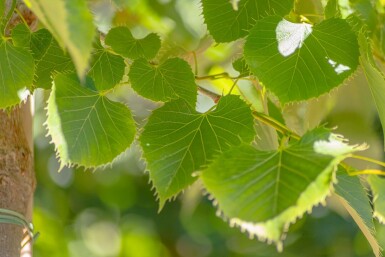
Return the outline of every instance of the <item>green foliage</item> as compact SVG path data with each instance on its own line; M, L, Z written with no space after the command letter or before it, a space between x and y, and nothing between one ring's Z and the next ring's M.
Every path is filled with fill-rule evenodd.
M155 187L160 203L160 208L164 206L165 201L176 195L182 190L196 180L192 175L193 172L199 170L211 160L214 155L242 142L249 142L254 138L253 121L249 107L236 96L226 96L221 98L215 110L204 113L198 113L191 106L183 100L178 100L167 103L162 107L154 111L145 127L140 139L150 174L150 177Z
M340 167L339 168L336 174L338 183L335 186L335 193L341 198L340 200L357 224L370 244L376 257L381 255L381 247L378 243L376 238L375 227L373 221L373 210L370 203L366 189L364 189L361 183L359 178L348 175L346 170Z
M373 200L374 210L373 215L383 224L385 224L385 195L383 191L385 187L385 181L382 177L374 176L376 175L372 175L368 177L368 182L372 191L373 196Z
M30 47L34 56L36 68L34 83L36 87L47 89L52 88L53 76L58 73L65 73L74 72L75 68L73 64L72 59L62 50L57 42L49 32L45 28L33 33L31 37L31 45Z
M31 39L31 34L29 28L24 24L18 24L12 31L12 39L14 46L21 47L29 48Z
M119 83L123 76L125 72L125 66L124 60L121 56L115 55L109 52L99 44L98 44L92 55L91 67L88 73L89 76L92 77L95 83L95 86L99 91L108 90L112 88Z
M262 239L275 242L281 248L284 230L307 211L324 200L330 194L333 172L341 160L347 156L353 149L347 151L335 152L331 151L332 147L328 150L328 155L321 149L330 145L342 143L342 141L336 140L323 129L317 129L304 135L300 141L274 151L260 151L249 145L242 145L232 149L218 157L207 169L202 172L201 177L206 188L218 204L219 210L233 223L248 231L250 235L255 235Z
M357 40L355 35L351 30L347 22L341 19L329 19L313 26L305 23L293 23L278 16L273 16L259 20L250 32L245 44L244 55L251 72L257 76L261 82L279 98L282 103L304 100L318 96L331 90L339 85L357 69L359 52Z
M47 127L61 164L60 168L76 166L87 168L105 167L127 150L140 149L161 209L167 201L173 199L196 182L208 192L222 217L251 235L276 244L281 251L288 227L331 195L341 203L339 212L350 214L366 238L376 256L381 255L372 220L373 216L384 222L382 179L374 175L385 175L378 167L359 170L356 165L345 162L345 158L355 158L385 167L385 163L353 153L367 147L348 144L345 138L320 125L332 121L342 122L338 113L350 106L357 111L374 113L363 114L367 119L354 121L354 127L341 131L356 141L378 142L369 133L351 132L362 123L367 125L375 115L385 127L384 40L384 2L323 0L324 6L317 0L247 0L233 1L201 0L201 9L192 1L115 1L100 8L98 1L24 0L42 23L42 29L31 32L25 20L18 25L7 23L13 11L3 15L4 5L0 4L2 34L0 46L0 109L17 106L25 88L37 94L43 89L50 92L47 105ZM204 24L191 17L194 9L202 12L211 40L201 29ZM373 194L374 212L359 178L347 175L371 175L361 178ZM130 195L113 201L122 209L130 207ZM366 154L379 158L378 147L374 142L374 149ZM100 194L102 201L114 198L112 192ZM363 99L365 90L373 95L372 99ZM124 182L115 185L121 192L124 187ZM129 234L125 240L137 243ZM361 81L357 69L364 71ZM141 39L132 35L147 35ZM353 82L357 74L359 83ZM369 88L365 88L364 76Z
M161 44L159 36L154 33L148 35L142 39L135 39L132 35L130 31L127 27L117 27L111 29L107 35L105 39L105 43L110 46L117 53L125 57L133 59L143 58L150 59L154 58L160 48Z
M252 28L256 21L266 16L274 14L285 15L292 9L294 0L242 0L236 5L232 5L230 1L202 0L203 11L203 15L209 31L217 42L229 42L243 37L247 35L249 30Z
M55 143L62 166L67 165L79 165L87 167L93 167L107 164L128 148L134 139L135 131L135 124L132 118L130 110L122 104L113 102L106 97L86 87L82 87L80 83L74 75L57 75L54 81L54 85L48 103L48 112L47 127L54 143ZM89 84L93 81L87 81Z
M0 108L7 108L16 105L20 102L19 94L24 90L32 87L32 83L34 74L34 63L33 58L30 52L25 49L20 47L16 47L9 42L5 41L0 41L0 92L1 90L0 99Z
M166 102L173 99L181 98L187 101L191 106L195 106L197 95L197 87L196 87L194 75L188 63L181 59L177 58L168 59L163 63L158 66L152 65L141 57L140 59L135 60L130 69L129 76L134 90L142 96L155 101L162 101Z
M73 1L55 0L24 0L28 7L37 15L39 19L52 34L60 44L68 50L76 67L77 72L81 77L85 74L91 54L92 47L92 43L95 37L95 33L92 16L85 1L77 0Z
M367 37L362 31L359 35L360 51L361 53L360 58L360 62L364 73L368 82L368 85L374 100L382 126L385 126L385 105L383 104L385 101L385 78L383 74L377 67L373 59L370 42L369 44Z
M338 0L329 0L326 5L325 8L324 14L326 19L333 18L340 18L341 16L340 8L338 4Z

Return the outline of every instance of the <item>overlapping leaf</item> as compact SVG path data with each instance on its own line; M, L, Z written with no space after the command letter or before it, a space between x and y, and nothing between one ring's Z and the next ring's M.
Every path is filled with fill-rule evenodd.
M372 192L373 198L373 203L374 209L373 216L379 220L382 224L385 224L385 180L383 176L370 175L367 180L370 186Z
M337 176L337 183L334 187L339 200L342 204L347 210L350 214L367 239L373 250L374 256L381 256L381 249L375 236L375 229L372 217L373 215L373 210L370 203L367 193L363 187L358 177L348 175L345 169L339 167L339 168L336 174Z
M59 74L55 78L51 94L48 101L48 113L47 126L53 142L55 144L62 166L75 164L87 167L92 167L104 165L110 162L117 156L128 148L134 139L135 131L135 125L129 109L122 104L110 101L107 97L82 86L74 74L68 75Z
M341 14L339 5L338 0L328 0L328 1L325 7L324 14L324 15L326 19L333 18L340 18L341 16Z
M127 27L115 27L110 30L107 35L105 39L105 43L110 46L116 53L120 54L125 57L132 59L143 58L150 59L154 58L157 53L160 49L161 43L159 36L154 33L148 35L142 39L135 39L132 35L130 31Z
M361 53L360 58L360 62L366 78L368 83L368 85L375 103L383 129L385 126L385 79L384 75L378 68L373 59L371 48L370 44L364 33L359 33L359 37L360 51Z
M14 46L21 47L29 48L30 47L31 35L30 30L23 22L15 27L14 27L11 32L12 36L12 39Z
M100 91L107 90L112 88L119 83L122 78L124 74L126 65L125 66L124 60L121 56L115 55L107 51L99 44L97 44L92 56L91 65L88 75L94 79L95 83L95 87Z
M271 91L284 103L303 100L318 96L331 90L339 85L354 72L358 65L359 48L356 37L345 20L335 18L326 20L313 26L305 23L293 23L275 15L258 21L250 32L245 44L244 55L251 72Z
M197 95L197 87L195 83L194 75L188 63L180 58L172 58L167 60L158 66L151 65L144 57L139 59L135 60L130 69L129 76L132 88L140 95L149 99L156 101L161 101L166 102L175 99L181 98L185 100L193 106L195 106Z
M214 154L228 149L230 146L239 145L242 141L249 142L254 138L255 134L253 127L253 118L249 107L241 100L236 96L226 96L221 98L215 110L207 113L198 113L187 103L182 99L169 102L162 107L154 111L143 131L140 139L149 172L160 201L160 209L164 205L165 201L176 195L182 190L193 182L196 178L192 177L192 173L200 169L212 158Z
M70 1L62 0L23 0L45 26L53 35L62 47L67 48L73 60L79 75L83 76L88 66L88 62L90 58L92 47L92 43L95 36L95 30L92 17L87 6L87 2L79 0Z
M249 70L246 62L242 56L241 58L239 58L232 63L233 68L237 71L239 72L239 76L246 76L250 75L250 71Z
M280 250L282 244L283 234L289 225L306 212L311 210L313 206L323 202L330 193L333 174L337 164L351 152L357 149L347 145L340 139L323 128L319 128L306 134L301 140L287 147L281 148L275 151L260 151L249 145L242 145L232 148L215 159L206 170L202 171L200 175L206 188L214 199L223 215L230 220L230 224L234 224L249 232L251 236L256 235L261 239L275 242Z
M240 0L235 6L229 1L207 0L202 0L203 11L203 15L209 31L210 33L217 42L229 42L246 36L256 21L266 16L275 14L284 16L284 15L288 14L293 7L294 0Z
M49 31L45 29L41 29L34 33L32 33L31 39L31 43L30 47L32 51L35 61L36 67L36 71L34 83L36 87L38 87L46 89L50 89L52 85L52 77L57 73L63 73L74 72L75 70L72 60L69 55L64 52L60 47Z
M16 47L9 42L0 40L0 109L7 108L18 104L21 100L18 94L26 88L31 88L34 74L34 61L32 55L29 51L25 49L20 47Z

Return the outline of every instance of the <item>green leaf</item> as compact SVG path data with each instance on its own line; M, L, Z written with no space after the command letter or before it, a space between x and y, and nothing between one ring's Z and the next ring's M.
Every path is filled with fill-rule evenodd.
M349 213L357 224L367 239L373 250L375 256L381 256L381 250L376 238L375 237L375 229L372 217L373 211L366 191L363 187L358 177L348 175L346 170L341 167L340 166L336 174L338 183L334 187L339 200Z
M0 41L0 109L11 107L19 103L23 99L20 99L18 94L27 88L31 88L33 80L34 72L34 61L32 56L30 52L23 48L14 46L10 43L5 41Z
M237 96L229 95L221 98L215 110L207 113L198 113L187 103L181 99L169 102L162 107L154 111L145 127L140 139L150 176L159 198L160 204L160 209L164 206L165 201L178 194L182 190L196 180L191 174L200 169L217 153L225 150L232 146L240 144L242 141L249 142L254 138L255 134L253 127L253 119L250 108Z
M135 135L135 124L130 111L125 105L111 101L105 96L82 86L74 74L65 75L61 73L54 78L54 85L48 101L48 112L47 127L57 150L61 163L61 168L65 165L78 165L86 167L94 167L108 164L129 147L133 140Z
M29 28L23 23L21 23L14 27L11 32L12 36L12 39L14 46L28 48L29 50L31 38L31 33Z
M117 53L125 57L132 59L142 58L151 59L155 57L159 50L161 45L160 39L158 35L154 33L148 35L142 39L135 39L132 35L130 31L127 27L115 27L110 30L107 35L105 39L105 43L110 46Z
M367 81L370 90L375 103L382 126L382 128L385 128L385 79L384 75L378 68L373 59L372 51L371 50L371 46L368 40L362 31L359 35L359 42L361 55L360 56L360 62Z
M242 145L232 148L215 159L200 175L206 188L213 198L221 213L233 224L248 232L252 236L256 235L260 240L277 243L278 250L282 248L283 235L290 224L294 222L306 212L310 212L312 207L324 201L331 192L331 183L333 179L333 173L337 164L349 154L357 149L344 143L342 139L323 128L319 128L305 134L300 141L274 151L260 151L249 145Z
M239 58L232 63L233 68L237 71L239 72L239 76L246 76L250 75L250 71L244 58L242 57L240 58Z
M125 71L126 66L124 60L121 56L115 55L109 52L105 49L99 44L97 44L92 56L91 67L88 73L89 76L92 77L95 82L95 86L99 91L108 90L112 88L121 81Z
M252 73L257 76L267 89L274 93L282 103L304 100L322 95L339 85L354 72L358 65L359 52L357 38L346 21L341 19L329 19L313 26L305 23L292 23L278 16L274 16L258 21L245 42L244 56Z
M0 22L2 22L3 17L5 14L5 1L0 1Z
M35 79L34 82L35 86L46 89L51 89L53 79L51 78L57 73L64 73L74 72L75 70L72 60L60 47L49 31L45 29L42 29L32 34L31 41L31 47L33 55L35 59L36 69Z
M381 15L378 15L374 6L371 0L358 0L353 1L349 1L352 8L355 12L356 17L360 18L367 26L370 32L372 32L376 30L378 20L380 16ZM382 25L381 23L380 26Z
M325 7L324 15L326 19L333 18L340 18L341 16L340 8L339 7L338 0L328 0L327 4Z
M289 13L293 6L294 0L239 0L235 9L234 6L230 1L206 0L202 0L203 11L203 15L209 31L217 43L218 42L229 42L246 36L257 20L261 19L266 16L275 14L283 16Z
M158 66L152 65L145 59L141 58L134 61L134 62L130 68L129 76L132 88L140 95L146 98L156 101L161 101L166 102L175 99L181 98L185 100L193 106L195 106L197 95L197 87L195 83L195 78L190 66L187 62L179 58L174 58L168 59L163 63Z
M92 45L95 35L95 29L92 16L88 9L86 1L78 0L69 1L63 0L23 0L27 5L57 40L61 46L67 48L72 58L79 76L83 76L88 66L88 62L90 58L92 49Z
M385 181L384 177L375 175L369 175L367 179L371 189L373 197L373 205L374 209L373 216L379 220L382 224L385 224Z

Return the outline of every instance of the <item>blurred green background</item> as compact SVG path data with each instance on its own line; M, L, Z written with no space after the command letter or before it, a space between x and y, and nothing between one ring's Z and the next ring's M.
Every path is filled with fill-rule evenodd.
M43 124L46 117L44 107L48 92L37 91L35 97L35 167L38 183L35 196L34 225L41 235L35 244L35 257L161 257L252 256L277 256L288 257L323 256L338 257L373 256L370 246L351 218L333 199L328 201L328 207L319 206L291 227L285 242L283 253L277 253L275 247L252 239L216 216L216 210L205 195L198 182L158 213L158 206L138 146L134 145L117 159L113 164L95 171L72 168L65 168L59 173L59 165L52 145ZM216 45L208 35L201 14L201 8L198 0L95 0L90 2L96 22L103 33L113 25L129 26L135 37L141 37L151 32L156 32L161 36L163 44L158 62L170 56L178 56L187 59L195 70L193 50L196 54L199 65L197 69L201 76L225 71L233 73L231 62L241 55L241 42ZM346 85L317 100L289 106L283 109L288 126L300 133L321 123L325 123L330 127L338 126L337 131L343 134L354 143L368 142L372 148L365 154L382 160L381 128L368 89L361 73L357 72L356 76ZM128 86L121 86L110 96L127 104L132 109L139 127L143 125L147 116L157 105L137 96ZM229 89L233 81L225 80L199 81L200 85L220 93ZM385 227L378 226L377 232L380 243L385 242ZM201 95L199 104L203 106L208 100Z

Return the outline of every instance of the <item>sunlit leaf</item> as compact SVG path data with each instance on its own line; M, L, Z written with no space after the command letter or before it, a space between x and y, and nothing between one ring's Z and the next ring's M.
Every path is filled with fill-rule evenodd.
M311 211L312 207L324 201L331 192L331 183L333 179L333 173L337 164L349 154L357 149L345 144L342 139L337 137L326 129L318 128L304 135L300 141L274 151L261 151L249 145L244 144L225 152L213 161L206 170L201 171L200 175L206 188L222 213L233 224L248 232L252 236L256 235L259 239L275 242L280 250L285 232L289 225L294 222L306 212ZM342 147L347 151L339 151Z
M150 177L158 195L161 209L165 201L176 195L197 179L192 176L193 172L198 170L210 160L215 153L226 150L231 146L240 144L242 141L249 142L254 138L255 134L253 127L253 119L250 108L241 100L237 96L230 95L221 98L215 110L207 113L198 113L188 104L183 100L177 100L166 103L164 106L154 111L143 131L140 140L147 163L147 168L150 173Z
M202 0L203 11L203 15L209 31L210 33L217 42L229 42L246 36L256 21L266 16L275 14L284 16L289 13L293 6L294 0L243 0L237 1L236 5L230 1L206 0Z
M361 53L360 58L360 62L366 78L368 83L368 85L375 103L383 129L385 126L385 77L383 73L379 70L373 59L373 57L370 44L364 33L359 33L359 37L360 51Z
M48 112L47 127L57 151L62 166L67 165L78 165L86 167L93 167L108 164L116 157L127 149L133 141L136 129L134 121L128 108L122 104L110 101L107 97L82 86L74 74L66 75L60 74L55 77L54 84L48 102Z
M1 109L13 106L19 103L23 99L20 99L19 95L24 89L32 87L33 78L34 74L34 61L32 55L29 51L24 48L18 47L13 46L10 42L4 41L0 41L0 109Z
M305 23L293 23L277 16L273 16L258 21L251 31L245 43L244 56L252 73L271 91L277 96L282 103L304 100L322 95L339 85L355 71L358 65L359 52L357 38L346 21L341 19L329 19L313 26Z
M36 72L34 82L35 86L40 88L49 89L51 88L53 79L51 78L57 73L70 72L74 72L75 70L72 60L60 47L49 31L45 29L42 29L32 34L31 39L31 48L33 55L35 59L36 67Z
M95 35L95 29L93 24L93 20L86 1L78 0L69 1L61 0L23 0L26 4L53 35L62 47L65 47L69 52L76 67L77 72L80 76L84 75L91 55L92 45Z
M130 68L129 75L132 87L139 95L155 101L161 101L165 102L174 99L182 98L195 107L197 96L197 87L195 83L194 75L189 64L185 61L179 58L172 58L157 66L150 64L146 59L142 58L134 61L134 62Z
M101 91L110 89L120 82L124 74L126 65L125 66L124 60L121 56L115 55L109 52L105 49L99 44L98 44L92 55L90 67L91 67L88 73L88 75L94 79L96 88Z
M339 167L339 168L336 174L337 176L337 183L334 187L339 200L340 200L341 204L345 207L367 239L373 250L375 256L381 256L381 250L377 240L375 237L375 229L372 216L373 216L373 210L371 206L369 198L367 193L360 181L358 177L348 175L345 169Z
M132 35L130 31L127 27L115 27L110 30L107 35L105 39L105 43L110 46L116 53L120 54L125 57L133 59L142 58L151 59L155 57L160 48L161 44L160 39L158 35L154 33L148 35L142 39L135 39Z

